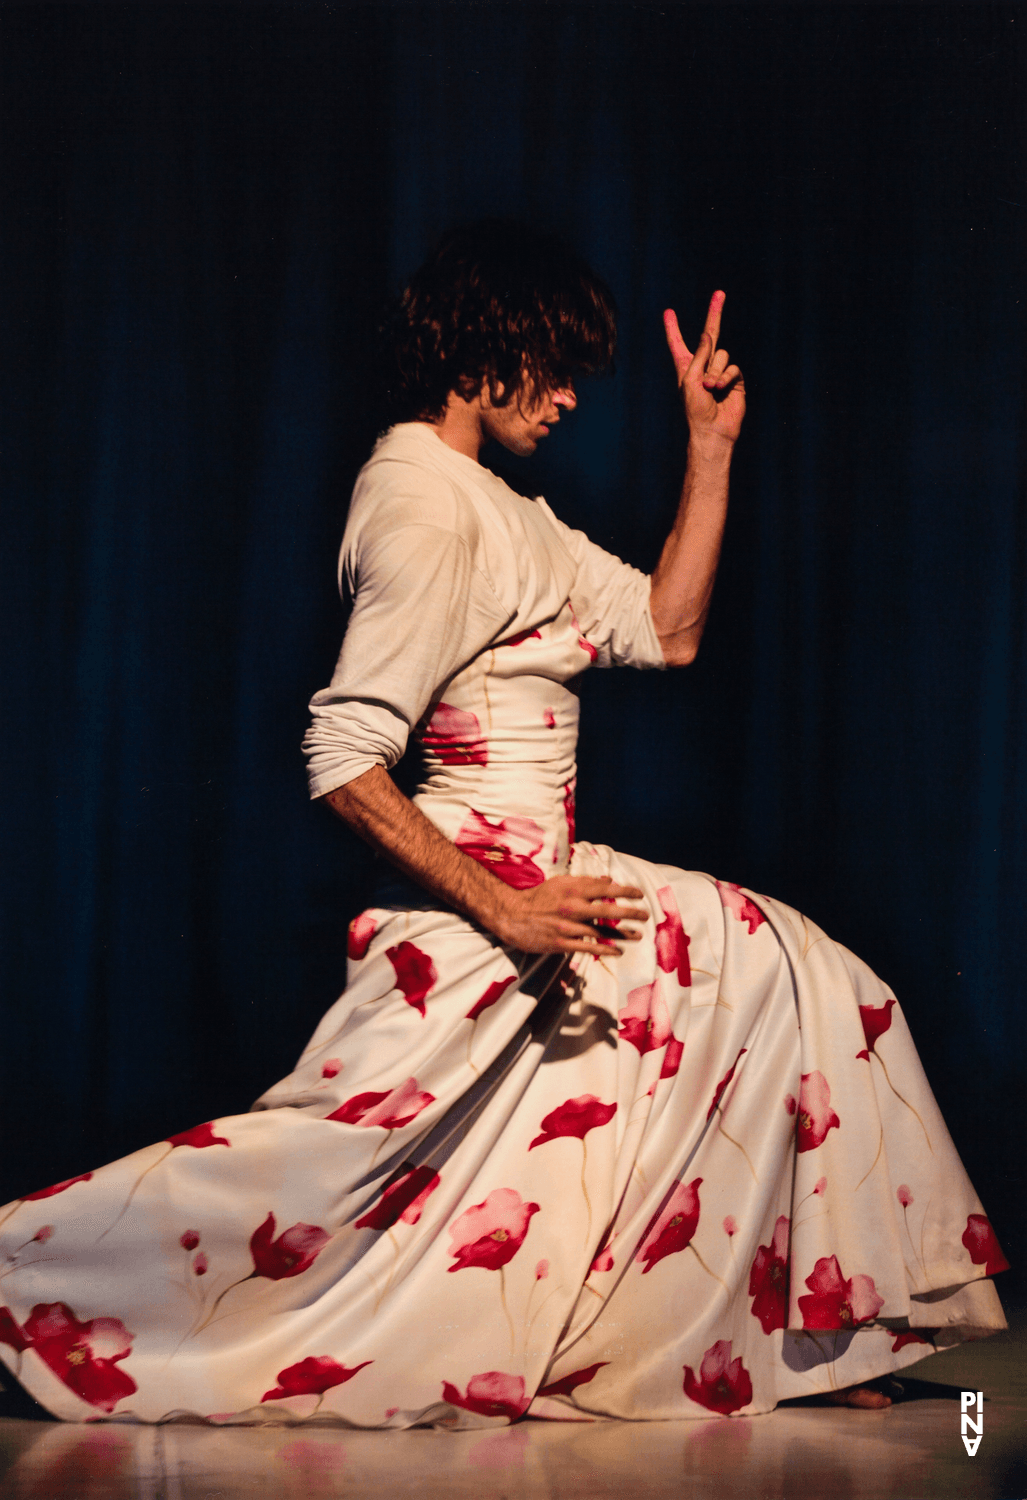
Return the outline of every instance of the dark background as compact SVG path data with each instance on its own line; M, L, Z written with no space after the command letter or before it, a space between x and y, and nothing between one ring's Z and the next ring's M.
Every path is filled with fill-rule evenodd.
M368 372L380 305L453 218L498 210L565 232L612 283L623 311L618 374L587 389L578 412L519 475L604 545L649 568L673 512L685 441L659 315L671 303L695 334L712 288L728 290L723 342L745 368L750 399L716 604L697 666L677 674L592 673L586 683L579 825L584 836L763 889L803 909L896 987L951 1130L1011 1257L1024 1266L1025 513L1022 505L1024 204L1022 94L1027 13L1020 5L440 4L2 6L3 163L3 676L2 1201L248 1102L287 1069L344 980L344 930L367 885L368 857L306 794L299 748L308 696L328 680L342 627L333 566L351 483L377 427Z

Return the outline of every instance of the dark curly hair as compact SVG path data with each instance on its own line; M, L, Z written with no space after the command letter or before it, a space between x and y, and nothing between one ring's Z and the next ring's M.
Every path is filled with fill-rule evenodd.
M616 345L616 304L607 286L580 257L556 237L507 219L484 219L449 230L409 282L383 326L384 387L391 421L432 420L444 412L450 390L470 398L487 383L493 405L505 405L523 390L532 394L553 390L576 373L595 374L611 365Z

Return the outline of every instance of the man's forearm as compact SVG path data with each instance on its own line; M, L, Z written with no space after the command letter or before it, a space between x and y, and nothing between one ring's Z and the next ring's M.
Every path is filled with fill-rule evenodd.
M496 876L458 849L396 786L383 766L375 766L348 784L324 795L323 800L365 841L432 894L492 931L499 922L509 889Z
M695 658L710 606L727 511L729 475L733 443L717 437L699 444L694 438L689 445L688 461L676 518L652 577L650 612L666 659L670 665L686 665Z

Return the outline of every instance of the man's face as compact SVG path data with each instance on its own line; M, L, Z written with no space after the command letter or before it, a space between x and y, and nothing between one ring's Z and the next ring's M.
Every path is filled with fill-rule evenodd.
M539 393L525 386L504 406L492 406L486 385L481 397L482 427L488 438L492 438L517 456L529 456L535 452L539 442L560 419L562 412L574 410L577 403L573 380L567 377L559 387Z

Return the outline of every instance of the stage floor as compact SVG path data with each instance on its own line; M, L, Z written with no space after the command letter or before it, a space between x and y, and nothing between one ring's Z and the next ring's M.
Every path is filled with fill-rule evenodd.
M329 1427L212 1429L178 1424L155 1428L0 1419L0 1500L250 1500L250 1496L347 1497L351 1500L471 1500L677 1500L684 1495L702 1500L836 1500L1023 1500L1027 1495L1027 1314L1012 1312L1010 1333L934 1356L903 1376L985 1392L984 1433L976 1456L969 1457L960 1438L960 1402L943 1393L870 1412L808 1407L783 1408L760 1418L645 1424L609 1422L562 1424L531 1422L491 1432L351 1432Z

